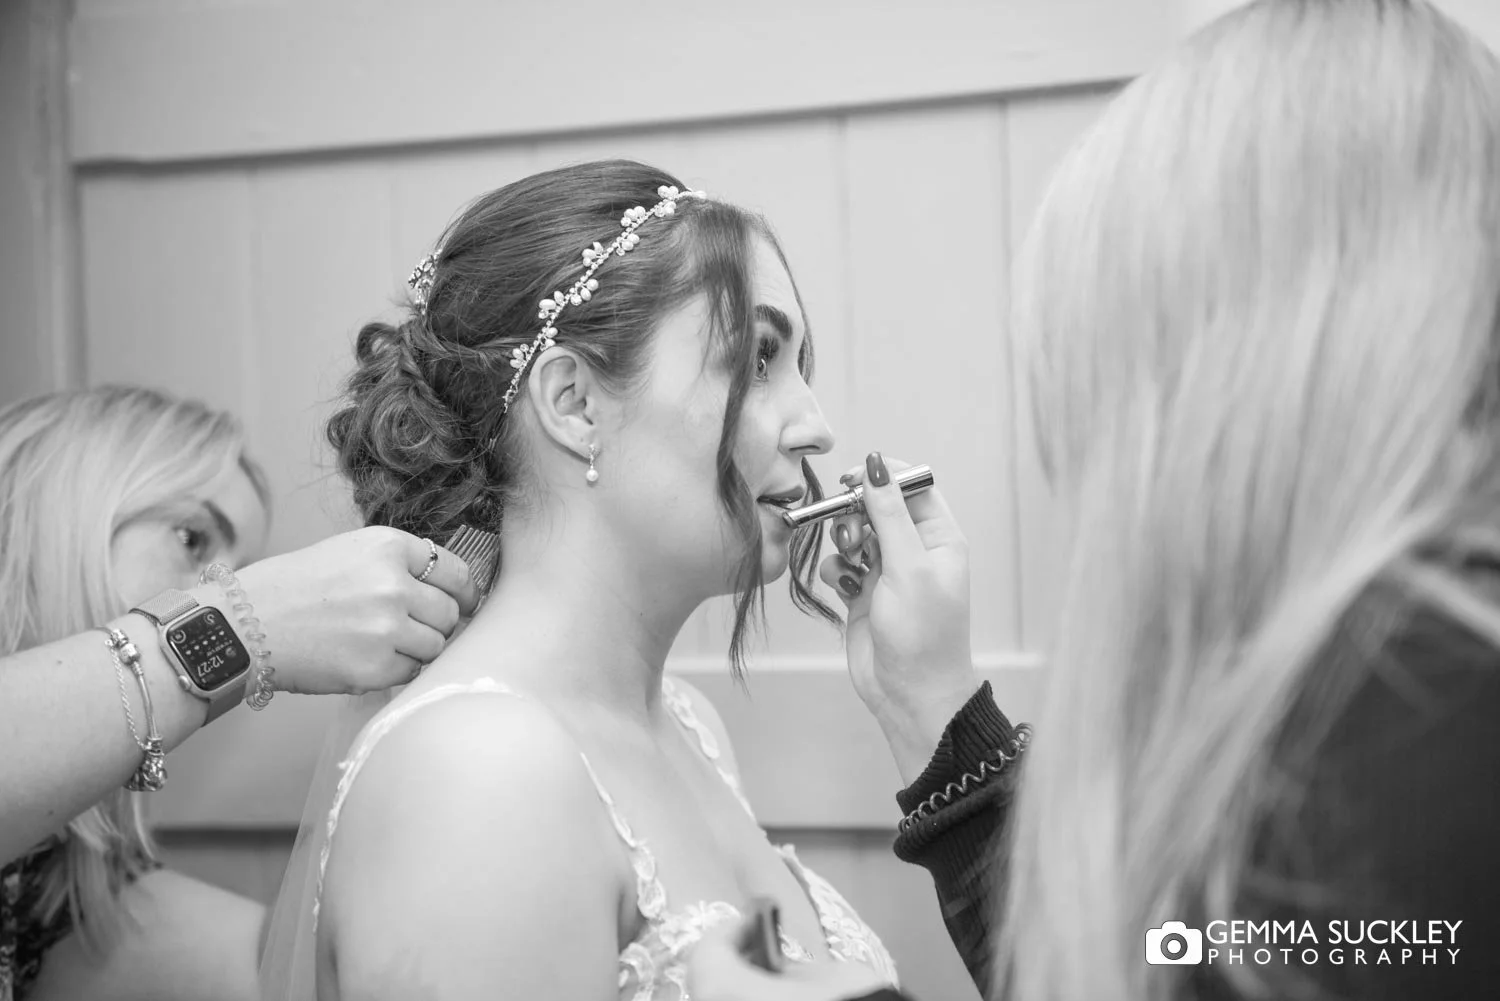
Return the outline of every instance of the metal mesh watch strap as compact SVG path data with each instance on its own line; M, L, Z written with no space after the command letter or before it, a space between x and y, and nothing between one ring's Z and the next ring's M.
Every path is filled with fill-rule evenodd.
M204 605L189 593L169 588L130 610L145 615L157 626L161 648L177 675L180 687L185 691L205 701L208 708L204 726L213 721L243 700L248 676L248 671L236 679L212 691L206 691L191 682L187 667L167 641L167 627L182 616L201 608L206 609L213 607Z
M167 589L132 609L145 615L160 627L199 606L199 602L189 593L179 590Z

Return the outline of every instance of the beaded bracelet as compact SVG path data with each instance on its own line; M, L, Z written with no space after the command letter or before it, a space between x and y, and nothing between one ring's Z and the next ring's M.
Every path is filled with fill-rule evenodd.
M1009 751L997 749L987 758L980 761L977 771L963 773L957 782L948 782L944 789L931 795L898 823L898 833L904 833L915 824L970 793L974 789L985 784L990 777L1000 774L1006 767L1019 758L1029 744L1032 731L1028 723L1016 726Z
M125 633L113 627L98 627L106 636L106 641L116 673L122 704L131 736L143 753L143 760L124 787L130 791L158 791L164 787L167 779L164 744L156 726L153 704L138 650ZM128 666L140 688L147 731L145 738L140 735L130 704L124 672Z
M270 664L271 651L265 647L266 634L262 631L260 621L254 617L254 611L232 569L223 563L213 563L203 570L199 579L200 585L213 581L220 586L238 619L252 656L253 674L246 690L246 703L254 710L264 709L270 702L274 694L274 669Z

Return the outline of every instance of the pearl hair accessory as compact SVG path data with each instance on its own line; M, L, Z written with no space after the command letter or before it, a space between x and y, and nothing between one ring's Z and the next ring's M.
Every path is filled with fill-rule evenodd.
M581 252L585 270L566 293L558 292L540 301L538 317L545 324L530 345L513 349L510 363L515 372L502 401L502 413L506 412L519 392L522 380L530 364L537 355L554 346L558 332L556 321L565 308L588 302L599 287L599 282L593 276L606 259L613 255L623 257L641 241L637 229L651 217L664 218L675 214L677 200L687 197L706 198L702 191L683 192L674 186L664 186L657 189L660 201L650 209L638 205L626 211L619 221L622 231L607 247L596 241Z
M428 299L434 282L437 259L436 253L430 253L423 257L408 279L408 284L412 291L412 298L422 315L426 316Z

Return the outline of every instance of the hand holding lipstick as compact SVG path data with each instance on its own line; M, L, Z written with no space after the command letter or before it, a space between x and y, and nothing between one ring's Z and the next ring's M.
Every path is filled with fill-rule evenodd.
M854 688L883 728L905 783L913 782L927 764L949 720L979 686L970 645L970 586L967 542L936 487L904 498L892 477L910 466L871 452L864 465L841 478L845 486L864 486L864 513L836 518L831 532L838 554L824 558L819 575L847 604L846 654Z

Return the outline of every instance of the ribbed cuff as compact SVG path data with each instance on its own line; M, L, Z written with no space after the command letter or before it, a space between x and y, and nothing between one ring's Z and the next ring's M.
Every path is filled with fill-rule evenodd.
M1015 729L994 700L991 683L986 681L955 715L946 728L930 763L916 781L896 794L897 803L904 814L909 814L933 794L943 791L949 783L958 781L965 772L977 772L981 761L991 758L997 750L1008 750L1014 741Z

